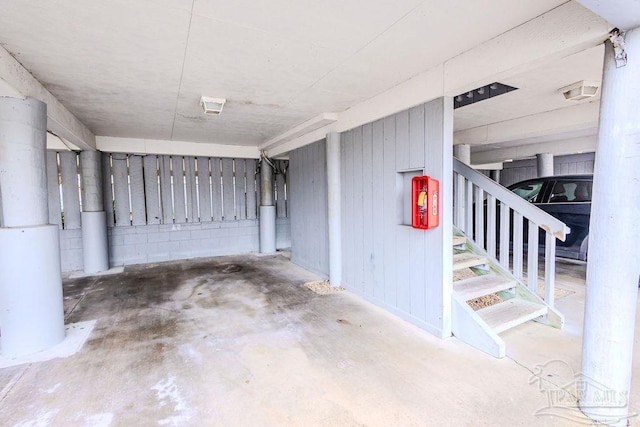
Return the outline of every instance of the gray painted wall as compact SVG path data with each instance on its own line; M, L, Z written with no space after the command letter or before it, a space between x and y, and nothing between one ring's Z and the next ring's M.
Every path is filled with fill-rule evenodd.
M573 174L585 174L587 173L592 174L594 170L595 153L584 153L582 154L578 154L566 156L557 156L554 160L554 174L560 175Z
M173 156L141 156L104 153L103 164L105 209L107 213L110 265L121 265L243 253L259 250L259 236L255 174L256 161L252 159L228 159ZM50 223L59 224L62 270L66 272L82 270L83 262L77 153L48 151L47 160ZM290 248L290 227L287 212L286 175L279 174L277 180L277 248ZM278 161L279 171L287 171L287 161Z
M294 150L289 157L289 170L291 217L291 245L293 262L307 269L326 277L329 273L329 257L327 211L327 192L326 141L322 141Z
M450 98L441 98L343 133L341 139L343 286L352 291L438 336L450 336L450 302L452 275L452 224L451 220L452 200L452 103ZM429 175L440 180L440 227L430 230L419 230L403 224L405 211L411 207L404 196L410 191L404 184L412 174ZM292 223L297 214L293 211Z
M595 153L584 153L571 155L557 156L554 159L554 175L578 174L593 173L594 165ZM537 166L536 159L525 159L504 163L504 167L501 173L500 182L504 187L520 181L537 177Z

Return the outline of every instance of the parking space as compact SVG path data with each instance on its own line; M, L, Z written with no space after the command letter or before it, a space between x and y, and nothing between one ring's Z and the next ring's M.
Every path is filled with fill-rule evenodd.
M566 418L537 415L547 404L547 394L530 382L537 365L560 359L573 368L579 366L580 340L579 315L584 297L584 264L558 262L558 287L569 291L557 304L567 315L567 329L561 331L531 322L506 333L508 358L497 360L454 339L441 340L346 292L318 295L303 285L319 278L289 262L284 255L268 256L244 255L128 267L122 275L65 280L68 322L97 319L97 326L85 347L73 357L2 370L0 415L6 425L236 425L241 422L246 425L380 425L471 424L474 419L477 425L566 425ZM565 377L545 378L547 386L564 381Z

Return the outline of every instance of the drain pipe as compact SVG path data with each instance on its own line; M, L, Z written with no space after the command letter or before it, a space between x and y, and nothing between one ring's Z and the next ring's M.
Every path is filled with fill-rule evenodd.
M260 165L260 206L259 211L260 215L259 226L260 232L259 236L260 244L260 253L276 253L276 208L274 202L274 165L263 150L261 154Z

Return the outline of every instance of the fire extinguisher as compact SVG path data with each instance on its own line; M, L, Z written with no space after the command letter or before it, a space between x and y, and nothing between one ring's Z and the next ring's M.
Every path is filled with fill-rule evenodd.
M412 178L412 227L420 229L428 229L437 227L439 224L439 181L428 176L420 176Z

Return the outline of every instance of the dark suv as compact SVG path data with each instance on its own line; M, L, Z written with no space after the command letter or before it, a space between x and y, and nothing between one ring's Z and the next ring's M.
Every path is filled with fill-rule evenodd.
M565 242L557 241L556 256L586 261L587 257L593 175L567 175L565 176L552 176L526 180L512 185L507 188L566 224L572 230L567 237Z

